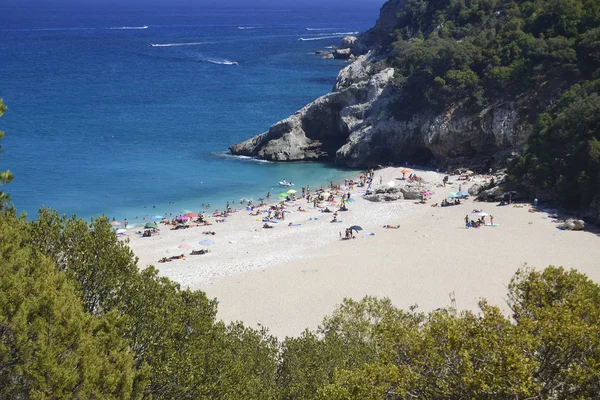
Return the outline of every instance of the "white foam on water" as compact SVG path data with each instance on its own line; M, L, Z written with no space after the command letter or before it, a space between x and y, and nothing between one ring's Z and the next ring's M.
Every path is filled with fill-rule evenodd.
M335 30L338 28L304 28L308 31L324 31Z
M338 35L334 36L323 36L308 38L300 38L297 40L304 41L310 41L323 40L327 39L340 38L344 36L345 35Z
M222 60L208 58L203 60L201 61L203 61L214 64L221 65L237 65L240 64L236 61L232 61L224 59Z
M113 27L112 27L108 29L115 30L135 30L146 29L149 27L146 25L142 26L131 26Z
M316 36L336 35L354 35L360 33L357 31L353 31L355 32L334 32L330 33L316 34Z
M228 152L228 151L225 151L221 152L216 152L210 153L213 155L219 157L225 158L236 159L242 161L261 163L272 163L272 161L265 160L256 158L255 157L240 155L234 155Z
M190 42L186 43L176 43L156 44L151 44L152 47L167 47L186 46L192 46L208 44L208 42Z

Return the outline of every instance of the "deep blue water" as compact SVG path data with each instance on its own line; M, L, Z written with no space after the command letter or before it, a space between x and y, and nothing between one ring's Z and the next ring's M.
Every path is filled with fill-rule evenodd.
M324 184L349 172L318 163L276 164L225 156L228 146L265 131L268 127L331 89L342 62L322 59L313 51L339 42L345 32L365 31L376 22L380 1L349 3L333 12L327 5L293 6L284 2L270 7L262 2L261 8L195 5L174 7L84 8L73 6L0 9L0 97L9 108L0 121L0 129L6 132L0 169L11 169L16 179L4 188L10 194L17 209L33 216L41 205L87 218L101 214L132 221L149 213L179 212L183 209L199 210L202 202L221 209L226 200L258 197L273 189L282 178L301 184ZM110 29L143 27L147 29Z

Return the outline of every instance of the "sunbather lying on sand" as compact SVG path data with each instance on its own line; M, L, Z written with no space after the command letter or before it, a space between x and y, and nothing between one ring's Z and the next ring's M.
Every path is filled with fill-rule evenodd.
M391 225L387 224L389 225L384 225L383 228L390 229L399 229L400 227L400 225Z
M274 227L272 226L267 223L266 222L263 226L263 228L268 229L270 229Z
M210 250L208 249L202 249L200 250L192 250L191 255L202 255L210 252Z
M205 231L203 232L202 233L202 234L209 235L213 235L217 234L213 231Z

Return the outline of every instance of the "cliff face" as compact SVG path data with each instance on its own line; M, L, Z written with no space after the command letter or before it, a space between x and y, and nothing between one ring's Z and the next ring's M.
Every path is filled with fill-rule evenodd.
M477 113L471 113L452 108L439 112L425 109L405 119L397 119L390 113L389 103L409 94L394 82L394 69L384 67L381 51L372 49L340 72L332 92L317 99L288 118L275 124L266 132L239 144L230 147L232 154L254 156L275 161L316 160L332 160L340 164L351 166L370 166L408 161L414 163L443 165L447 164L460 165L485 169L504 165L511 153L519 152L530 133L530 127L528 111L534 102L531 96L524 96L519 100L493 105ZM376 46L380 49L395 27L397 13L404 5L406 0L391 0L383 6L377 25L359 39L358 53L366 48Z

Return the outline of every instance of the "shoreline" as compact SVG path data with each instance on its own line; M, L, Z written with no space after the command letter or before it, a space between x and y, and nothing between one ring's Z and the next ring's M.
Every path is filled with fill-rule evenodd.
M397 306L404 308L416 303L425 311L450 306L449 293L455 291L457 308L476 309L480 298L485 297L493 304L503 307L506 287L515 271L526 263L539 269L551 264L579 270L598 283L600 275L596 260L600 260L600 235L589 232L558 232L546 213L530 213L526 204L504 207L469 200L458 206L429 207L457 190L459 182L467 189L473 184L457 181L452 177L448 187L438 187L443 175L432 171L412 170L430 183L433 194L427 204L418 204L414 199L375 203L362 199L357 187L351 195L350 211L340 213L341 223L329 223L330 214L319 213L302 200L301 205L309 211L286 214L285 224L275 224L275 229L260 229L261 223L244 211L235 212L224 224L168 232L152 238L133 238L129 245L140 259L139 268L154 265L165 276L193 289L199 289L220 300L218 316L226 322L240 320L250 326L262 324L278 337L297 336L306 328L313 329L346 297L359 299L365 296L390 297ZM196 245L200 241L208 238L215 241L210 253L162 264L156 262L161 256L181 254L177 246L184 242ZM464 219L475 207L494 215L497 226L465 229ZM395 182L402 175L397 167L375 171L375 182ZM351 224L364 227L355 240L341 241L338 234ZM400 229L383 229L385 224L400 225ZM216 231L216 236L202 235L203 230ZM301 225L288 228L288 222Z

